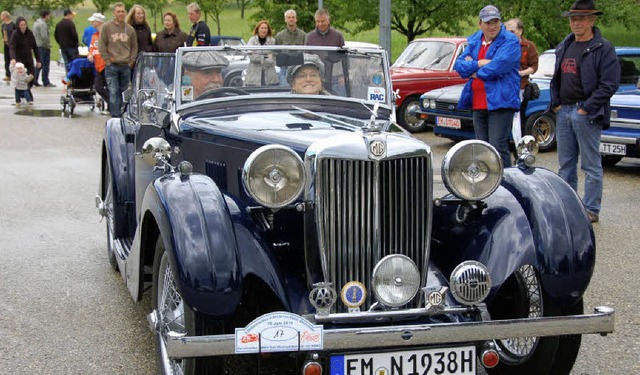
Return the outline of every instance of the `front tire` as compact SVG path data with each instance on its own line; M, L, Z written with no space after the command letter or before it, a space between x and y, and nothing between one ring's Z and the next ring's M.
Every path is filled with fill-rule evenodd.
M103 203L104 207L104 215L106 219L107 245L107 253L109 262L112 268L117 271L118 267L115 251L115 221L114 198L114 193L111 167L107 163L104 167Z
M420 106L419 97L415 96L407 98L398 110L397 117L398 122L403 128L412 133L424 132L427 128L427 121L419 119L415 116L415 111L419 110Z
M533 136L538 143L540 152L552 151L556 146L556 118L554 114L550 112L537 112L528 117L525 126L525 134Z
M531 337L496 340L496 344L500 352L500 362L498 366L492 369L487 369L488 374L515 375L568 374L575 361L580 345L580 334L571 336ZM575 311L564 311L543 291L538 274L530 264L521 267L505 282L488 307L492 319L497 320L551 316L572 315Z
M607 155L601 155L602 165L602 166L607 167L612 167L620 161L621 161L622 157L623 156Z

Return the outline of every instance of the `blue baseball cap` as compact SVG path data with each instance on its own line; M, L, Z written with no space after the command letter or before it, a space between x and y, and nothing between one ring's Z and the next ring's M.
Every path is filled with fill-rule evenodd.
M497 7L496 7L492 5L487 5L480 11L479 16L480 20L483 22L488 22L494 19L496 19L500 20L501 16L500 12Z

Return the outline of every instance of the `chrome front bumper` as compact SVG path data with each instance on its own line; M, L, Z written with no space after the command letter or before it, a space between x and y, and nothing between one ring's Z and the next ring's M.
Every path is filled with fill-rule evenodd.
M604 307L595 307L593 314L556 317L532 318L508 320L460 323L445 323L429 325L402 325L382 327L336 329L324 329L323 351L338 351L368 349L387 347L397 348L484 341L517 337L569 335L570 334L600 334L605 335L614 331L614 308ZM218 356L235 354L235 335L231 334L210 336L188 336L170 331L167 336L166 348L169 358L176 358ZM155 311L147 316L152 329L156 331L157 319Z

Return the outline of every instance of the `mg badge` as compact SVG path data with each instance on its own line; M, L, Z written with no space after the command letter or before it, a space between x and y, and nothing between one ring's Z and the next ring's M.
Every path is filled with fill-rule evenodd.
M337 299L337 294L335 290L331 287L331 283L323 282L319 283L313 284L314 287L310 293L309 296L310 303L315 307L316 311L319 315L329 315L331 308L335 303Z
M431 287L423 288L425 294L425 298L426 302L425 307L426 310L436 310L444 308L445 297L446 291L447 293L448 287L444 287L438 288Z
M383 141L377 140L373 140L369 145L369 150L370 154L374 157L379 158L384 156L386 152L386 145Z
M364 304L366 299L366 290L365 286L361 283L357 281L352 281L345 284L341 291L341 300L347 307L352 308L358 308Z

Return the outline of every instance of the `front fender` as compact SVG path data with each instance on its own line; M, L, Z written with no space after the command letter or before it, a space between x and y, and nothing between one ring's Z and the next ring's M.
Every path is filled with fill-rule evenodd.
M151 212L167 250L174 257L178 275L178 282L185 302L195 310L212 316L221 318L234 313L243 295L242 291L243 281L250 277L257 279L271 290L284 309L290 310L291 306L280 278L281 273L275 260L269 255L266 245L257 239L247 224L242 210L232 199L223 195L213 181L208 176L196 174L186 177L174 174L158 179L147 188L142 206L142 212ZM145 233L139 233L140 242L151 244ZM147 223L143 222L140 227L147 228ZM139 257L150 258L141 253ZM143 253L152 249L148 246Z
M536 266L540 273L543 286L551 297L562 302L573 303L581 298L589 283L595 266L596 245L593 230L580 199L573 189L556 174L544 168L534 168L523 170L516 168L505 170L503 185L520 203L530 223L538 261Z
M505 172L502 186L485 201L486 207L461 222L455 220L461 216L457 205L444 205L434 210L434 246L432 257L447 275L460 262L468 259L480 261L489 267L493 283L492 296L513 272L523 265L531 264L539 271L544 288L551 297L565 303L572 303L581 297L589 283L595 263L595 239L580 200L572 189L554 173L540 168L521 170L517 168L507 168Z
M134 151L134 146L125 132L122 119L118 118L113 118L108 120L105 126L105 131L102 155L102 168L109 168L111 172L113 188L114 210L115 219L114 234L116 238L133 237L133 233L135 226L135 215L134 208L129 205L134 201L135 197L134 169L131 162ZM100 189L101 197L104 201L106 190L103 171L101 178Z
M151 212L156 221L161 236L168 252L175 260L178 284L185 302L195 310L204 313L215 316L229 315L233 312L240 301L242 281L234 230L223 195L211 179L206 176L196 174L184 177L177 173L161 177L148 186L142 205L142 212Z

